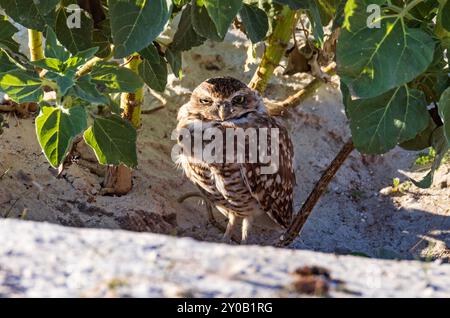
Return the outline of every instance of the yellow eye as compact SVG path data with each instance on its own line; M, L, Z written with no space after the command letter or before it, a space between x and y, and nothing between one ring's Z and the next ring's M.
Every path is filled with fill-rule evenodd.
M203 98L199 100L201 104L207 105L212 103L212 100L207 98Z
M234 104L241 104L245 102L245 97L241 95L234 97L232 101L233 103Z

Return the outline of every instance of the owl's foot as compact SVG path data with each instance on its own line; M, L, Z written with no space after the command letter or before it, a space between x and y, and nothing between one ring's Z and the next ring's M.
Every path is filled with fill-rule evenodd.
M181 203L185 201L187 199L193 197L197 197L202 199L205 203L207 211L208 221L209 223L221 231L226 233L226 229L225 228L220 222L215 219L213 212L212 205L211 201L202 194L199 192L188 192L177 199L177 202ZM225 234L223 239L221 240L225 243L230 243L232 242L237 243L239 242L236 238L232 236L225 238Z

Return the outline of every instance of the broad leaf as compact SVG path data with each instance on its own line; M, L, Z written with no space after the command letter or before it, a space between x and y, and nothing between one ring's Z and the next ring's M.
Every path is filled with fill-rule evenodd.
M447 49L447 57L450 57L450 31L449 27L450 21L450 17L448 13L450 9L450 1L446 0L441 0L438 13L434 32L440 40L443 47Z
M415 185L421 188L428 188L432 185L435 171L438 169L445 155L449 149L449 145L444 135L444 129L442 125L434 130L432 137L432 147L436 152L436 156L432 165L431 170L427 173L423 179L419 181L411 180Z
M268 18L264 10L261 9L254 5L243 4L243 5L239 13L245 28L246 33L252 43L256 43L262 41L266 36L269 27Z
M207 10L209 15L214 23L216 27L219 36L222 38L225 36L231 23L241 8L242 6L242 0L230 0L226 1L220 0L203 0L203 3Z
M323 41L324 34L322 25L321 16L318 5L317 0L275 0L275 2L289 6L292 10L304 9L308 10L308 16L313 28L314 35L316 40L322 45Z
M13 52L18 52L19 50L19 44L11 38L18 30L13 24L8 21L0 19L0 50L2 47L8 49Z
M149 45L163 30L170 16L171 10L171 1L167 0L108 0L112 36L115 47L114 54L116 58L122 58L134 52L139 51Z
M92 104L108 104L109 102L108 98L98 92L95 84L91 82L91 78L90 75L85 75L76 80L75 84L71 89L70 94L75 96L88 102Z
M64 63L60 60L56 58L44 58L44 59L33 61L30 63L40 68L57 72L59 72L63 71L63 67Z
M163 58L159 57L159 62L153 62L146 59L142 60L138 67L139 74L144 81L149 87L158 91L163 92L165 89L167 82L167 66Z
M170 48L175 51L185 51L190 49L193 47L201 45L207 39L197 34L193 27L191 19L191 14L192 6L189 4L184 7L175 35L171 44L170 43Z
M0 73L12 71L11 70L17 69L17 67L8 57L5 53L0 50Z
M201 36L210 39L210 40L219 42L223 41L225 35L219 35L219 33L216 26L210 17L206 8L207 7L197 5L194 0L191 10L191 16L192 26L196 33Z
M432 136L434 131L437 127L437 126L434 121L430 116L428 122L428 126L421 132L412 139L403 142L399 144L399 146L406 150L415 151L417 151L425 149L431 146L432 144Z
M67 72L63 74L61 73L48 72L45 77L53 81L57 84L60 96L64 96L70 88L74 85L74 81L75 73L73 72Z
M80 9L74 12L69 10L64 6L60 6L57 12L55 30L58 39L65 48L74 54L92 47L93 45L92 41L93 21L89 14L84 10L80 8ZM75 19L78 17L79 15L79 20ZM70 25L71 22L75 26Z
M284 5L285 5L289 6L292 10L305 9L307 8L309 0L274 0L274 2Z
M157 47L152 43L138 53L144 58L155 62L159 61L159 53Z
M165 55L166 59L170 66L175 76L180 79L182 78L182 55L180 51L175 51L169 48L165 51Z
M319 42L320 46L324 45L323 44L324 33L321 18L319 9L315 0L310 0L308 4L309 14L309 19L312 25L315 39Z
M317 3L320 14L320 17L323 25L328 25L329 22L335 17L337 10L340 6L341 0L318 0Z
M93 40L92 45L99 48L98 52L96 52L96 56L101 57L99 58L104 58L108 57L111 53L111 44L108 38L104 33L102 30L95 29L93 32Z
M410 89L404 86L392 90L384 94L373 98L348 101L347 110L354 143L357 149L363 153L374 154L382 154L393 148L399 143L413 138L427 127L429 118L424 95L421 91Z
M450 32L450 1L448 0L442 0L444 4L442 6L440 9L440 25L448 32Z
M14 70L7 73L0 73L0 90L8 94L9 97L14 101L19 103L26 102L37 102L41 100L43 96L42 84L42 80L34 73L30 73L20 70Z
M76 54L72 56L65 62L65 66L67 69L71 69L73 70L78 68L83 65L86 61L93 57L98 50L98 47L93 47L79 52Z
M59 0L22 0L18 1L4 0L0 0L0 7L15 21L20 24L27 28L36 30L40 31L44 31L45 27L50 23L51 19L48 18L53 12L56 6L59 2Z
M444 124L443 129L444 129L444 133L448 143L448 144L450 148L450 87L443 92L443 93L440 98L439 105L439 113Z
M57 107L53 107L43 106L39 115L36 119L36 132L39 143L49 163L55 168L59 166L64 160L71 146L73 139L85 129L87 125L87 117L84 108L80 106L76 106L69 109L64 109Z
M55 32L51 28L47 28L46 30L45 39L46 37L45 46L45 57L48 58L52 58L62 61L60 62L65 62L70 56L70 52L67 51L57 40Z
M432 61L435 44L433 39L428 33L421 29L408 27L401 16L385 17L380 21L380 27L369 28L367 21L370 14L365 11L370 0L349 0L347 3L345 20L337 46L337 55L338 73L343 81L352 89L356 96L363 98L374 97L410 81L426 70Z
M99 163L117 165L124 164L129 167L134 168L137 164L136 141L136 131L131 124L131 123L117 115L114 114L106 118L99 117L95 118L93 125L86 130L84 134L84 139L89 146L93 149L99 162Z
M139 76L132 71L124 67L117 66L116 64L103 62L100 62L95 64L90 74L93 82L99 84L103 86L104 90L103 92L111 93L118 92L134 92L141 87L142 87L143 83Z

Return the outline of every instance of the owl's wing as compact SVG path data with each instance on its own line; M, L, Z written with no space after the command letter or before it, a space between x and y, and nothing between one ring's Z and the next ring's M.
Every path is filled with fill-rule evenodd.
M293 146L286 129L271 118L267 126L279 128L279 160L278 171L271 174L261 174L261 168L269 165L260 163L245 163L241 164L241 174L244 182L254 198L257 200L260 206L269 216L275 222L284 227L288 227L291 221L293 213L293 188L295 184L295 174L293 168ZM270 149L270 132L268 135L268 145Z

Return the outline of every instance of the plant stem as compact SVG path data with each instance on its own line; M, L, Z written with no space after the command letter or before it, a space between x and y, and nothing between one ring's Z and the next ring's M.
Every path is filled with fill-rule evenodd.
M30 53L30 57L31 61L34 61L44 59L44 53L42 39L42 33L38 31L30 29L28 29L28 44Z
M121 98L121 107L123 110L122 116L131 122L135 128L139 128L141 124L141 109L143 98L143 86L133 93L122 93ZM138 71L138 67L141 62L140 55L133 55L125 60L129 62L123 67L125 67L137 73Z
M94 57L88 61L77 71L76 76L76 77L80 77L91 71L94 65L101 60L103 60L103 59L98 57Z
M132 188L132 169L124 165L120 165L118 166L108 166L106 172L104 186L105 190L104 192L108 194L127 194ZM137 130L141 124L141 109L143 98L143 86L133 93L121 93L121 99L122 117L130 121ZM138 67L141 62L140 56L137 54L127 57L124 61L126 62L125 67L135 72L138 72Z
M266 88L269 80L272 75L275 68L279 64L291 35L292 29L296 24L298 17L295 12L284 7L281 13L277 18L278 20L273 32L269 37L268 44L261 62L249 84L250 87L257 90L262 94ZM343 146L337 155L322 175L316 184L301 208L295 216L291 224L285 234L280 239L276 246L282 247L288 245L298 236L316 204L325 191L335 175L346 159L354 149L354 146L351 137ZM280 104L284 108L299 103L304 100L306 93L311 91L321 83L313 81L309 86ZM269 110L271 114L275 114L280 110L278 106L273 109Z
M269 35L266 48L260 64L257 69L249 85L249 87L258 91L263 92L265 89L275 69L279 65L281 58L282 58L287 47L292 34L292 30L298 20L299 16L296 12L292 10L287 6L283 6L280 14L276 16L275 26L273 32Z
M321 78L316 78L309 83L309 84L299 91L280 102L272 103L266 103L266 106L270 115L273 116L279 116L290 107L294 107L300 104L315 92L324 82ZM329 75L335 75L335 64L333 63L323 70Z
M111 53L107 56L103 58L98 57L96 56L87 61L77 72L76 75L76 77L80 77L86 74L91 71L94 65L100 61L108 61L113 55L113 46L111 46Z
M309 196L300 209L285 234L280 239L276 246L280 247L287 246L298 236L316 204L326 190L336 173L354 149L354 146L351 137L343 146L337 155L322 175L318 182L315 185Z

